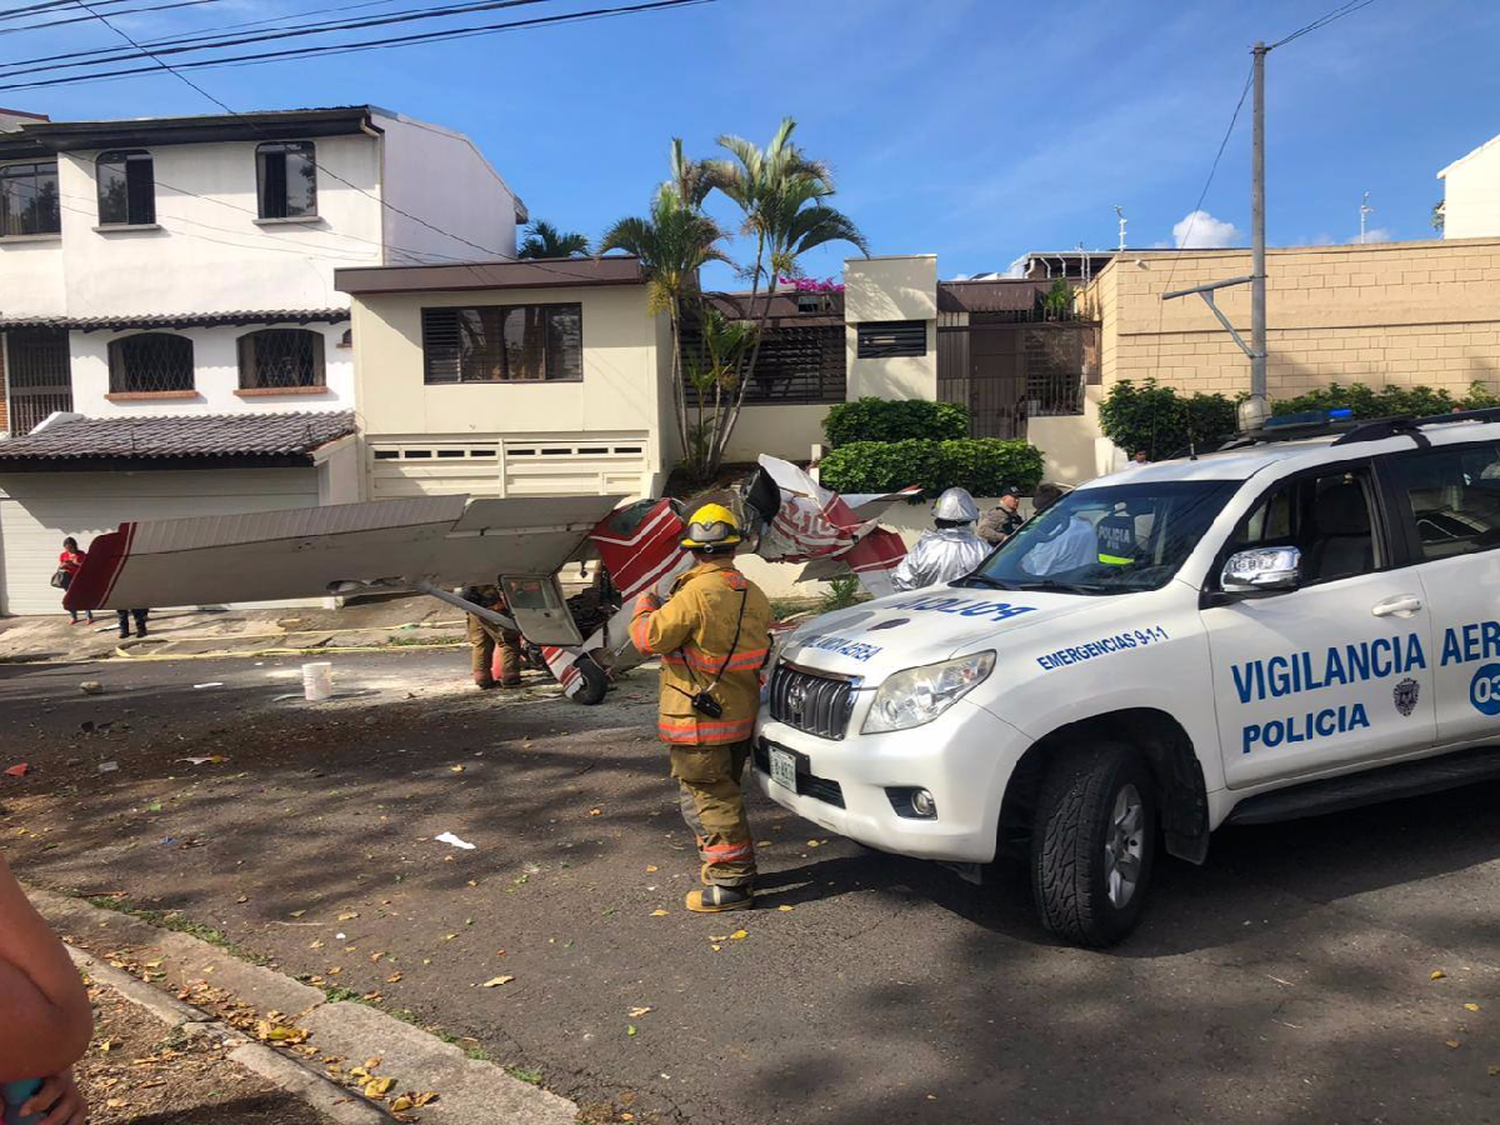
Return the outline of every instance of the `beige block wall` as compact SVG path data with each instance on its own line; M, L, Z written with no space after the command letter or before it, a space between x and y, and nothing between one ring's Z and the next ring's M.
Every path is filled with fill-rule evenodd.
M1500 238L1271 250L1267 263L1268 389L1272 399L1291 397L1332 382L1362 382L1372 386L1424 384L1462 394L1475 380L1500 389ZM1091 288L1088 299L1096 302L1103 322L1101 364L1105 389L1118 380L1150 377L1184 390L1238 394L1249 389L1249 362L1197 295L1163 302L1160 294L1249 274L1249 252L1139 253L1114 260ZM1244 337L1249 338L1249 286L1218 291L1217 302Z

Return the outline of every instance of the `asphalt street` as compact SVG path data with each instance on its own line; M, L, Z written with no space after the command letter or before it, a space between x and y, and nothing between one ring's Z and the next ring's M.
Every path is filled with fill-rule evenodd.
M1210 1121L1411 1122L1500 1120L1500 787L1486 786L1297 823L1219 833L1204 867L1163 860L1146 924L1126 945L1105 954L1057 946L1034 922L1022 872L1005 868L988 888L972 888L941 867L874 854L752 798L765 892L757 911L705 918L681 909L698 867L652 727L653 676L639 671L597 708L582 708L539 691L511 694L465 691L466 653L452 651L336 657L340 699L313 706L300 701L297 660L0 666L0 767L27 761L27 777L0 777L0 831L15 867L32 881L153 909L176 909L292 973L359 994L454 1035L473 1035L497 1061L540 1072L544 1084L615 1120L746 1123ZM469 851L433 841L446 831L476 845ZM99 679L103 694L82 694L83 679Z

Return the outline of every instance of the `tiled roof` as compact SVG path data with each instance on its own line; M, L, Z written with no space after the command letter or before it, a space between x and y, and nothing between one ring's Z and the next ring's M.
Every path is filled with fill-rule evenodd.
M356 431L353 411L306 411L302 412L63 419L31 434L0 441L0 468L34 466L42 462L74 462L115 460L168 461L222 458L275 460L284 463L306 462L313 450Z
M49 328L83 331L159 328L176 328L281 324L338 323L350 320L350 312L346 307L304 310L238 310L232 311L85 317L0 317L0 329Z

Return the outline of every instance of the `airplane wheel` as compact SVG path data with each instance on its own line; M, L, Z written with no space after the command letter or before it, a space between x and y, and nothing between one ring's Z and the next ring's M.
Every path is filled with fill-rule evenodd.
M576 660L574 666L580 674L582 682L579 688L571 697L574 702L584 705L597 705L604 700L608 687L608 676L598 663L589 656L583 655Z

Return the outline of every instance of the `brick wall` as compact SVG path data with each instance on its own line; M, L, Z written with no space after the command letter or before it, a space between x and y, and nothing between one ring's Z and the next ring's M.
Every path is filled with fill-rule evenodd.
M1272 399L1290 397L1330 382L1403 385L1424 384L1462 393L1476 380L1500 391L1500 238L1272 250L1268 254L1268 388ZM1102 319L1101 363L1104 389L1120 379L1156 378L1185 390L1238 393L1249 389L1249 362L1197 295L1161 302L1161 293L1250 274L1249 251L1140 252L1118 256L1093 284L1087 297ZM1249 343L1249 286L1218 291L1215 300Z

